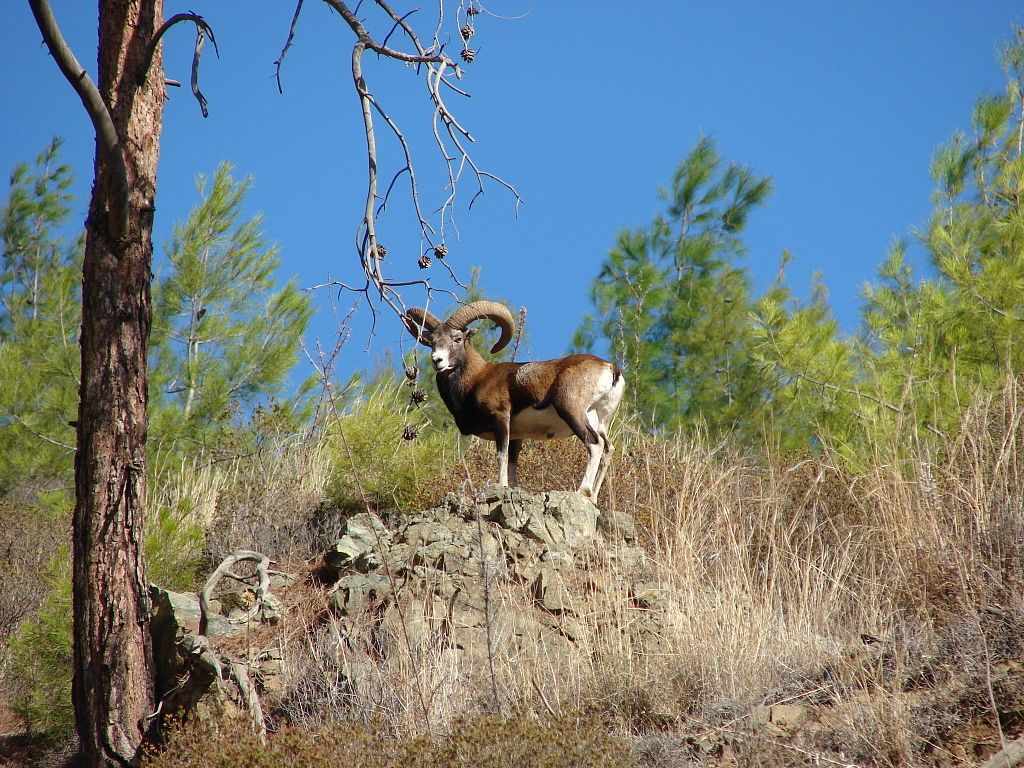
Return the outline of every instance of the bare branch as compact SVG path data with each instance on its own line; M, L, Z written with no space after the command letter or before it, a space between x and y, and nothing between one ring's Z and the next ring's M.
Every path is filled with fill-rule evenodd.
M401 26L408 32L409 31L408 27L403 25L403 22L410 16L418 11L420 9L412 9L400 18L396 19L391 29L385 37L382 44L385 48L389 40L393 33Z
M110 197L112 201L109 224L112 236L117 239L123 237L128 227L129 201L129 188L126 165L120 146L120 139L107 106L95 84L77 59L65 40L50 7L48 0L29 0L29 4L46 45L62 73L79 96L96 132L98 145L106 155L104 159L112 171L114 188Z
M75 453L76 449L72 446L50 437L35 430L19 416L12 414L6 414L7 417L11 419L21 427L38 439L71 453Z
M268 571L270 562L268 557L260 553L248 550L238 550L227 556L207 580L200 595L200 622L198 630L198 634L205 636L207 632L209 609L209 604L214 588L236 563L243 561L257 561L256 571L259 576L259 583L256 589L256 599L253 607L240 622L248 621L259 613L265 606L265 599L270 593L270 584Z
M381 55L409 63L440 63L446 61L455 63L442 54L433 54L426 52L414 55L384 46L373 40L363 25L342 0L324 0L328 5L340 14L356 35L358 40L363 46Z
M144 59L138 73L139 85L143 84L146 80L157 48L164 34L177 24L185 22L192 22L196 28L196 37L191 74L191 81L192 91L200 106L204 118L208 116L207 102L200 90L198 84L198 77L201 54L207 35L213 43L219 59L219 48L212 28L202 16L193 12L176 14L162 24L148 45Z
M408 173L410 194L420 234L419 266L424 269L432 263L426 253L445 244L445 227L449 222L457 230L453 214L459 183L466 166L472 168L478 186L470 204L484 191L485 181L493 181L508 189L515 198L517 212L522 199L515 187L496 175L482 169L468 153L466 143L475 141L474 136L453 114L445 102L440 89L446 88L464 97L471 95L457 86L449 75L459 80L463 74L458 64L445 54L440 39L445 7L443 0L438 1L438 24L431 47L425 47L408 20L417 9L399 15L387 0L373 1L392 20L391 27L381 42L373 38L358 16L359 6L353 11L344 0L323 0L340 15L356 36L351 62L353 82L360 105L366 142L368 171L366 196L361 220L356 228L354 247L367 280L362 288L331 281L318 287L330 286L363 294L371 308L373 324L369 335L373 337L376 321L375 300L379 300L397 313L404 313L404 303L397 289L414 286L422 287L430 297L432 289L428 279L391 281L384 276L377 218L387 210L392 191L403 174ZM440 213L438 229L424 214L412 150L406 137L385 106L375 98L364 77L362 65L363 54L368 51L415 66L418 73L425 68L425 85L434 108L432 122L435 142L444 162L448 177L446 199L434 213ZM390 127L403 153L405 163L393 173L382 197L378 194L380 175L374 113ZM390 40L399 29L414 51L410 53L396 48ZM455 284L466 289L448 262L440 259ZM442 124L456 150L450 150L442 133ZM291 39L291 28L281 59Z
M191 89L193 94L197 100L204 118L208 118L208 110L207 101L200 89L198 83L200 59L205 40L205 33L202 27L197 26L197 29L191 73Z
M275 67L275 76L278 88L280 94L284 94L280 76L281 69L284 59L293 43L297 23L303 4L304 0L298 0L291 21L287 38L278 58L274 63Z

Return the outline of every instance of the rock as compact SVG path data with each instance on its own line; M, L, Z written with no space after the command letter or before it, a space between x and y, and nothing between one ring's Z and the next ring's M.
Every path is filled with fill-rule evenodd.
M338 615L351 617L357 615L365 610L370 603L375 603L389 599L391 595L391 583L385 575L379 574L353 574L343 577L339 580L333 593L330 598L330 606Z
M375 514L352 515L313 575L330 589L326 607L342 621L325 622L320 651L338 664L338 685L350 693L379 683L379 665L394 654L400 659L429 653L460 671L484 670L491 653L505 659L543 652L555 667L578 650L576 645L595 629L583 619L598 602L623 593L618 584L629 585L627 601L647 610L630 623L630 632L658 635L660 585L644 579L645 552L635 545L635 523L626 513L603 513L588 499L574 492L531 493L520 489L491 488L474 501L450 493L440 506L409 515L395 531L389 531ZM280 597L297 582L293 575L273 574L270 595L241 640L234 638L248 628L230 623L222 615L211 616L208 637L198 637L198 598L153 588L153 623L160 696L168 696L168 707L230 711L234 701L226 677L243 653L260 692L279 699L286 696L281 653L266 625L308 616L308 612L284 613ZM245 587L222 598L222 609L234 616L243 616L253 604L254 593ZM216 637L232 634L231 657L218 655ZM780 722L790 723L796 713L779 709ZM258 638L258 647L246 647L248 637ZM762 718L774 728L771 710ZM175 690L182 678L189 682Z
M485 502L489 507L489 511L485 516L489 521L494 522L503 528L514 531L521 531L526 528L531 519L543 515L544 507L544 499L536 494L531 494L518 489L502 489L498 488L485 497Z
M270 575L270 586L272 591L281 591L285 590L297 581L297 576L294 574L279 572L275 572Z
M391 534L376 515L369 513L362 513L353 516L346 521L344 534L324 556L325 564L337 571L350 568L366 573L380 565L380 549L385 549L391 544Z
M754 708L751 714L751 725L756 730L762 730L769 735L775 737L791 736L810 718L811 712L807 707L796 704L778 704L770 706L761 705Z
M620 540L632 545L636 540L636 525L633 516L625 512L613 510L605 510L600 513L597 522L598 530L609 539L613 541Z
M596 534L599 511L593 502L578 493L562 491L554 491L546 493L545 504L545 514L556 521L561 531L561 539L569 548L577 548L592 540Z
M178 593L151 585L149 593L152 605L151 614L151 622L154 626L153 632L154 637L159 629L161 636L172 643L177 642L187 634L194 634L198 632L201 612L198 595L191 593ZM222 616L218 615L212 609L208 619L207 636L231 635L240 632L240 628L233 625Z
M571 597L565 587L564 581L556 568L548 566L541 568L532 585L533 596L538 606L551 613L558 614L572 610Z

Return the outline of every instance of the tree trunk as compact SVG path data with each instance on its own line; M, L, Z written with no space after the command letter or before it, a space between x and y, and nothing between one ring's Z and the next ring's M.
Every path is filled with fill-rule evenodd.
M88 217L83 275L80 402L77 432L76 503L74 518L74 704L81 754L89 766L127 765L135 761L155 708L147 588L142 554L145 499L145 462L148 340L151 321L150 273L152 257L152 228L160 134L165 96L162 60L159 51L142 86L138 76L148 44L162 20L162 0L101 0L99 18L99 89L112 118L124 158L130 190L126 230L121 238L111 233L109 211L116 206L117 184L110 157L97 139L94 182Z

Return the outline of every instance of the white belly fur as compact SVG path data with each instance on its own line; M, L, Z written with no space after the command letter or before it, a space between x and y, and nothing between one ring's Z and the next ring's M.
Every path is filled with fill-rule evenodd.
M571 429L558 415L552 406L541 410L529 407L512 416L511 421L511 439L549 439L570 437L573 433Z

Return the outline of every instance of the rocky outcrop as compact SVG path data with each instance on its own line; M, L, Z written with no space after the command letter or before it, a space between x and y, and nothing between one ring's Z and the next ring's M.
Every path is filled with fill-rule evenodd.
M450 493L440 506L406 517L396 529L388 529L376 515L364 512L348 519L343 533L307 578L319 584L327 598L326 607L341 629L349 684L357 686L372 662L395 652L433 646L460 654L467 663L483 662L490 653L515 653L527 645L543 644L548 654L572 653L589 600L601 599L604 590L595 573L616 573L616 593L654 620L658 598L656 586L644 581L645 554L637 545L634 521L627 513L604 513L579 494L568 492L529 493L518 489L493 489L472 500ZM199 601L195 595L182 595L154 588L154 649L158 671L158 689L168 710L243 709L237 689L224 685L233 658L246 657L251 675L264 693L279 690L280 657L262 655L269 646L266 626L259 634L259 648L243 647L242 635L253 635L252 620L246 628L230 622L227 616L208 617L206 637L198 637ZM253 619L262 625L280 613L284 624L290 621L288 592L294 585L277 575L275 609ZM226 613L238 611L239 595L212 603Z

